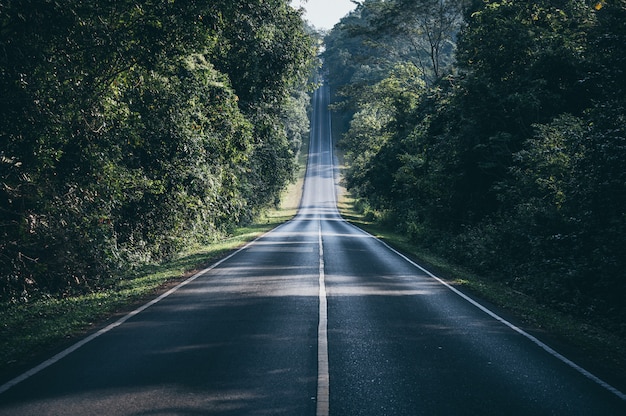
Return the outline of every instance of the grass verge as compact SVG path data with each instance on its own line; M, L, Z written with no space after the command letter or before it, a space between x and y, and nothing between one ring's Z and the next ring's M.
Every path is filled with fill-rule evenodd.
M443 280L471 296L479 299L511 322L543 340L580 365L596 374L617 388L626 391L626 341L603 328L601 322L584 322L538 303L534 299L507 286L481 277L438 256L424 250L411 243L405 236L378 223L360 212L355 206L355 201L344 188L338 192L338 208L344 218L355 225L387 243L412 259Z
M296 214L300 201L305 172L307 149L301 151L299 163L300 168L295 182L289 185L285 191L280 206L266 212L252 225L237 229L231 236L211 245L191 247L173 261L157 265L146 265L120 281L112 288L93 293L60 299L56 298L39 299L26 304L0 306L0 384L64 348L80 337L113 319L136 308L174 285L263 234L290 219Z
M254 239L290 218L288 210L281 209L266 214L260 223L237 230L232 236L213 245L193 247L173 261L157 265L146 265L121 281L113 287L102 291L72 297L40 299L24 304L13 305L0 309L0 380L20 372L37 360L62 348L74 339L102 325L110 319L122 313L127 312L155 297L161 292L214 262L228 253Z

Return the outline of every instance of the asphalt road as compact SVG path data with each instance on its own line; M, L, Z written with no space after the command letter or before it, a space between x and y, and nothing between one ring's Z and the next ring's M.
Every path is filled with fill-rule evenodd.
M323 87L316 93L308 169L301 209L297 217L207 270L201 272L170 293L31 371L0 386L0 415L467 415L626 415L626 397L562 357L558 353L462 295L372 237L343 221L336 211L335 194L336 174L327 113L328 91Z

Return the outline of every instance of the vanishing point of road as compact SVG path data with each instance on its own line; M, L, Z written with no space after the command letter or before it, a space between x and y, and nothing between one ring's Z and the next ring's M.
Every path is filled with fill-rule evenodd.
M297 217L191 278L165 294L13 380L0 382L0 415L286 415L337 416L376 415L626 415L626 396L538 340L448 285L392 249L341 219L336 209L335 193L337 177L329 122L327 86L315 92L308 167L300 210Z

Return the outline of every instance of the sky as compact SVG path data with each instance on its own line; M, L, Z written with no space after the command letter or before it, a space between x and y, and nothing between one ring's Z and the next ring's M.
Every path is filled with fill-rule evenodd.
M294 8L304 7L306 11L304 18L310 22L316 29L331 29L343 17L356 8L356 5L348 0L292 0L291 3Z

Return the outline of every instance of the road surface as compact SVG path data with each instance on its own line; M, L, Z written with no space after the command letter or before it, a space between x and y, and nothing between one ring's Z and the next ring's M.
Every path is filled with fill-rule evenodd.
M336 210L335 196L336 174L329 130L328 91L324 86L315 93L309 163L301 207L297 217L187 281L170 292L18 378L0 383L0 415L377 415L626 415L626 401L624 395L493 313L448 286L375 239L342 220Z

